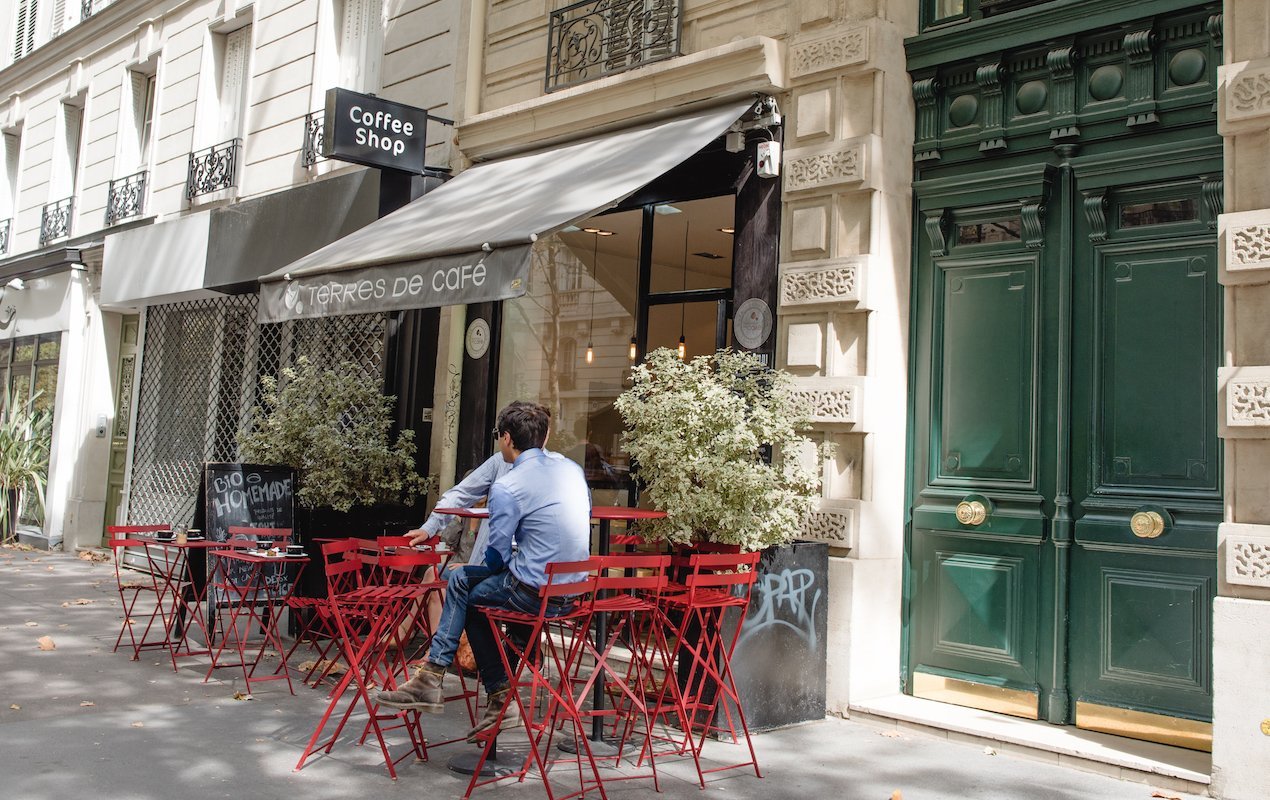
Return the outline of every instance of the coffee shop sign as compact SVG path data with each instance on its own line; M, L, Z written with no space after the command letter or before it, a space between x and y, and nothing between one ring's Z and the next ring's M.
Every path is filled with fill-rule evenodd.
M384 100L380 98L334 87L327 92L322 150L323 156L373 167L387 168L418 174L423 171L426 145L426 126L429 116L426 110Z

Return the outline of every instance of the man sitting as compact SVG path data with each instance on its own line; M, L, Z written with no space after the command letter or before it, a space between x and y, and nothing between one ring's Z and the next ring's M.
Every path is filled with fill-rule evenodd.
M461 633L466 630L488 698L486 712L469 735L469 741L493 726L508 698L509 683L492 630L480 607L497 607L536 615L540 607L539 588L546 583L545 567L548 563L586 560L590 552L590 496L581 467L561 455L544 451L550 419L547 409L535 403L513 402L499 413L495 433L503 457L513 467L491 486L489 494L489 538L484 567L465 567L451 572L440 619L425 664L399 690L379 692L377 702L386 707L442 713L444 709L443 676L454 658ZM500 728L519 724L519 706L511 704ZM584 574L556 576L558 583L583 580ZM567 613L568 604L549 607L549 615Z

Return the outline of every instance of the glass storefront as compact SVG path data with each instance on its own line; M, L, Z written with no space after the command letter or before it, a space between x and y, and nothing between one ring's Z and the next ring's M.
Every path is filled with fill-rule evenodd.
M728 341L733 257L734 195L692 201L654 204L597 216L541 239L535 245L526 295L504 303L497 397L498 408L516 399L531 399L552 409L554 421L549 447L572 458L584 468L596 505L627 505L633 501L628 457L621 447L622 421L613 403L628 384L633 358L658 347L677 348L682 337L688 357L713 352Z
M11 401L15 407L22 407L34 396L33 408L53 413L58 381L58 368L62 333L51 333L38 336L22 337L0 343L0 373L2 373L6 399ZM43 525L43 505L40 498L24 493L19 516L19 524L39 527Z

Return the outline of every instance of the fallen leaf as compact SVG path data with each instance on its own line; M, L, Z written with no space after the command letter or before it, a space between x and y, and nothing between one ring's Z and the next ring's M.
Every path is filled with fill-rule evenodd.
M42 651L51 651L56 649L56 645L53 639L48 636L38 638L38 648Z
M1181 798L1175 795L1166 794L1160 791L1156 791L1150 796L1153 798L1160 798L1163 800L1181 800Z
M24 623L25 627L38 627L39 623L34 621L28 621Z
M250 694L239 691L235 691L232 697L235 700L255 700Z
M889 738L901 738L902 734L898 731L894 730L885 730L879 732L879 735Z
M92 599L84 598L80 598L73 601L73 605L87 605L96 602Z
M131 727L136 728L142 728L144 727L144 723L139 721L131 723Z
M985 755L993 756L997 755L997 751L993 748L989 746L985 746L983 751Z
M83 701L78 704L82 707L91 707L95 706L95 702L91 701Z
M12 704L9 706L10 710L14 710L16 711L21 709L20 705L16 704Z
M51 565L46 567L47 571L51 572L55 571L55 567Z

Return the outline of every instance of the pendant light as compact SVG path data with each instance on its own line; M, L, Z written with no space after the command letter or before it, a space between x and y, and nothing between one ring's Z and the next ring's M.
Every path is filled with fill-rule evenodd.
M637 357L637 344L636 337L632 336L630 340L628 354L628 360L633 363Z

